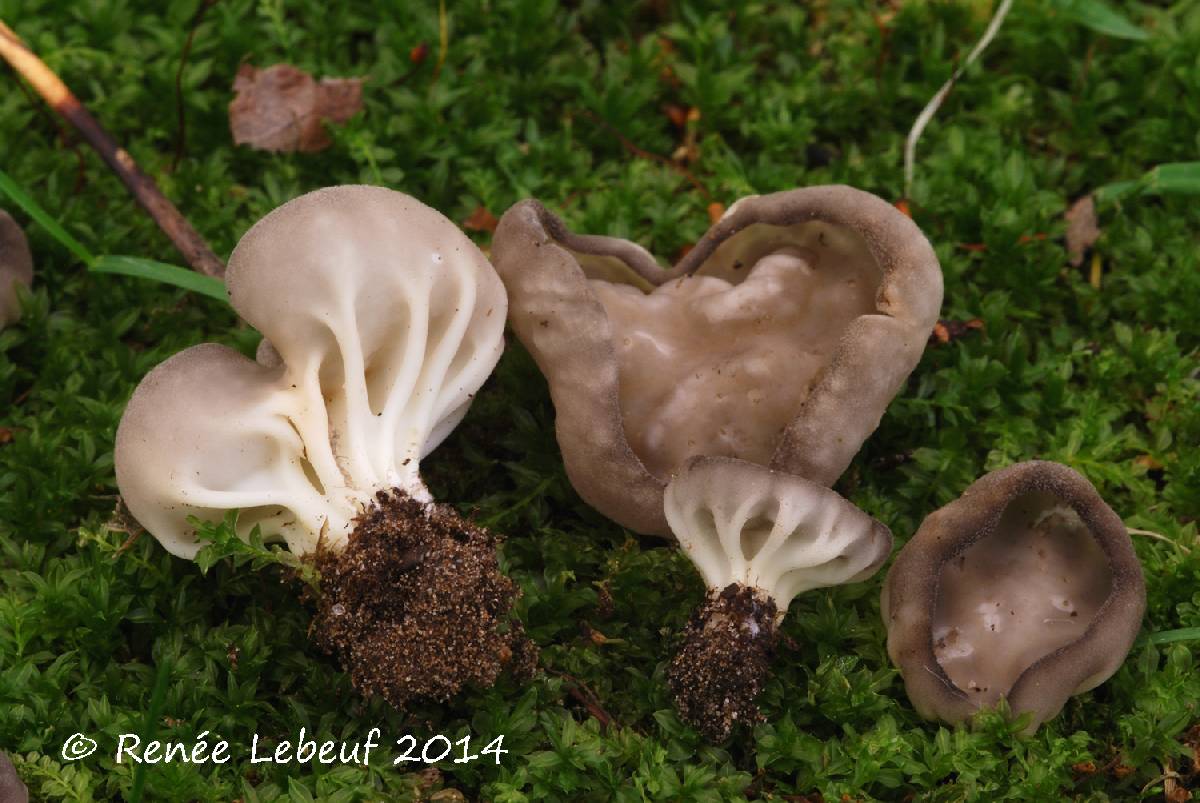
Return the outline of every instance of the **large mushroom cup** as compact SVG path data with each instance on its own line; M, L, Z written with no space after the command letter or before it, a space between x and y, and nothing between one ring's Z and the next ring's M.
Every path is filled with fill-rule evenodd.
M536 200L520 202L505 213L495 234L492 256L509 293L511 326L546 376L556 412L556 432L568 476L582 498L612 520L639 533L675 537L710 588L704 602L691 618L667 675L682 716L715 742L757 717L754 700L767 679L779 623L796 593L866 578L885 560L892 540L887 528L829 489L879 423L884 410L919 361L942 301L942 276L933 248L912 221L874 194L828 185L738 200L676 266L664 269L643 247L622 239L575 234Z
M831 486L848 465L918 362L937 318L942 298L942 277L934 251L915 223L873 194L843 186L820 186L745 198L735 203L674 268L664 268L638 244L616 238L575 234L536 200L523 201L505 212L496 232L491 256L508 291L510 323L547 378L556 412L556 431L569 479L584 500L616 522L642 534L669 535L662 502L665 486L691 455L735 457Z
M420 461L453 430L501 354L506 302L504 288L483 254L449 220L411 197L379 187L347 186L317 190L281 206L250 229L230 257L226 280L233 308L265 336L256 361L215 343L190 347L152 370L135 391L116 434L116 476L123 499L137 520L173 554L192 559L199 549L194 520L218 520L235 508L240 536L255 529L318 565L321 590L313 632L316 641L337 655L360 691L379 694L399 708L414 698L447 699L468 683L491 685L504 664L523 672L532 668L536 653L509 611L518 589L498 571L495 537L432 499L419 475Z

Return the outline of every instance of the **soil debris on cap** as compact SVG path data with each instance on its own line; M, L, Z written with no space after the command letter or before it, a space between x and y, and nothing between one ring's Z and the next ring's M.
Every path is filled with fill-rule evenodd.
M532 678L537 662L537 648L526 636L522 624L509 613L520 592L512 580L500 573L496 551L499 538L458 514L450 505L421 503L398 490L378 493L374 504L360 514L344 551L319 551L314 560L321 575L321 592L313 625L313 639L326 651L337 656L361 694L378 694L399 710L413 700L447 701L467 684L489 688L504 668L518 679Z
M713 743L724 741L738 723L752 724L760 718L755 701L767 679L778 639L776 624L777 607L774 601L752 588L735 583L709 593L704 604L693 613L683 633L682 646L668 667L668 680L675 703L682 717Z

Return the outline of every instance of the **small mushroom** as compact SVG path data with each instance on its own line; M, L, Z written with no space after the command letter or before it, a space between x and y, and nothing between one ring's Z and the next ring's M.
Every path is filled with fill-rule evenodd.
M703 577L708 589L706 598L686 626L681 646L668 668L668 678L676 704L684 718L713 741L724 741L738 722L752 723L758 716L754 701L768 678L780 624L794 596L818 588L859 581L871 576L889 555L892 539L888 529L833 491L807 480L734 458L696 457L689 460L665 489L665 515L678 542Z
M958 724L1005 699L1013 715L1030 714L1028 733L1057 714L1070 696L1092 689L1110 677L1125 659L1139 630L1146 603L1142 571L1124 524L1082 475L1061 464L1033 460L990 473L973 483L960 498L928 516L900 553L887 576L881 601L890 655L903 677L909 698L920 715Z
M256 526L267 540L284 541L292 552L314 561L322 576L314 638L340 658L361 691L379 693L399 708L414 697L448 699L467 682L490 686L503 663L531 669L533 649L508 611L518 590L498 569L493 536L432 499L419 474L420 461L453 430L501 354L506 303L504 288L483 254L449 220L409 196L381 188L345 185L311 192L276 209L248 231L231 254L226 280L232 306L266 338L255 361L221 345L204 344L182 351L150 372L133 394L116 435L115 459L118 486L131 512L171 553L192 559L200 548L191 519L220 520L228 510L239 509L238 533L244 537Z
M0 210L0 329L17 321L21 312L17 296L17 285L31 286L33 273L32 255L26 237L17 223L7 212Z
M556 431L569 478L582 497L609 518L640 533L667 535L661 495L671 477L691 455L735 457L798 475L829 487L843 472L919 360L942 303L942 276L933 249L913 222L879 197L846 186L823 186L745 198L736 203L674 268L664 269L639 245L616 238L573 234L537 201L521 201L505 214L495 233L492 256L509 293L511 325L547 377L556 411Z

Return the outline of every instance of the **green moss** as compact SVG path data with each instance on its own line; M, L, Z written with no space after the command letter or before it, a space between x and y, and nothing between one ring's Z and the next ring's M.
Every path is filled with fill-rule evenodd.
M1138 646L1118 674L1027 740L995 716L973 732L941 728L916 717L884 652L877 577L859 586L808 594L793 603L775 675L760 700L768 721L721 748L706 746L670 709L663 675L672 639L704 592L688 562L657 542L631 537L582 504L563 475L544 381L514 342L460 430L425 463L435 492L507 534L505 567L526 591L519 607L548 672L525 689L508 684L401 715L354 695L345 676L306 639L309 616L269 559L220 560L206 573L110 526L116 504L111 440L128 394L151 367L184 346L216 339L251 353L257 339L222 303L133 277L89 274L38 225L28 226L39 273L23 322L0 334L0 424L14 436L0 447L0 738L38 799L118 800L131 794L134 767L113 762L117 734L143 732L160 666L168 676L156 737L180 742L209 731L233 742L231 764L159 765L144 771L145 800L413 800L443 785L492 801L715 800L812 794L857 799L1131 799L1162 794L1163 769L1192 770L1182 735L1200 720L1197 641ZM449 44L438 76L438 5L224 0L207 11L183 77L188 150L173 174L175 73L197 2L0 0L0 14L54 67L223 255L251 223L284 200L324 184L376 181L416 195L460 222L481 204L496 212L535 194L581 230L628 236L669 257L705 231L708 203L804 184L847 182L895 200L901 192L901 146L913 119L981 33L987 4L906 3L881 33L874 9L853 0L792 3L481 0L447 3ZM1047 4L1018 3L992 47L954 90L920 142L912 210L943 259L947 318L982 318L985 330L931 349L838 488L906 539L924 517L988 469L1035 456L1064 462L1087 474L1130 526L1159 533L1173 543L1136 537L1150 595L1146 633L1200 627L1200 397L1196 202L1176 195L1129 197L1101 208L1101 287L1065 264L1062 214L1073 197L1164 163L1195 160L1200 143L1200 5L1186 1L1124 10L1151 35L1144 42L1103 37ZM92 252L179 262L170 245L98 159L1 75L0 163ZM231 146L226 114L233 74L243 59L261 66L284 60L319 75L366 75L365 108L320 155L269 155ZM388 734L471 736L473 750L504 733L504 760L440 764L440 779L423 791L413 765L391 766L394 744L367 767L249 764L251 734L273 744L303 728L322 739L363 740L374 725ZM698 106L696 181L630 152L600 118L641 149L668 156L682 141L664 105ZM61 760L62 741L81 730L102 746L80 763ZM595 697L615 724L604 728L578 699ZM423 64L408 60L419 41L431 46Z

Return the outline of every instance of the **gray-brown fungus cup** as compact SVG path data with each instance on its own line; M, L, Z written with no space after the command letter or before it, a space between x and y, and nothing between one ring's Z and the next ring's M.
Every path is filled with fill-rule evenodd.
M664 268L642 246L617 238L575 234L536 200L523 201L506 211L494 237L492 259L508 291L510 323L547 378L556 411L556 432L570 480L584 500L617 523L643 534L669 535L662 497L670 478L693 456L733 457L830 486L846 468L920 358L942 303L942 276L934 251L916 224L875 195L844 186L821 186L745 198L735 203L674 268Z
M1083 476L1061 464L1033 460L990 473L975 482L958 499L929 515L895 560L886 580L881 601L890 657L901 671L909 698L921 716L958 724L1005 699L1013 716L1029 714L1027 733L1058 714L1070 696L1092 689L1107 680L1123 663L1139 631L1146 604L1142 571L1124 524Z

